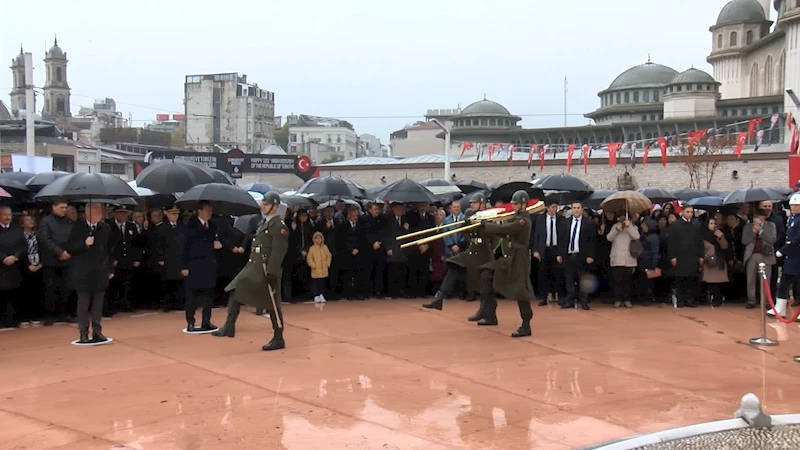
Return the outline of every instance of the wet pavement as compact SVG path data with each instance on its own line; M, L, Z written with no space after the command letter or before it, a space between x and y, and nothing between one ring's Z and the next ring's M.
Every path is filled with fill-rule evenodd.
M520 324L515 302L500 302L498 327L479 328L465 320L478 304L450 301L443 312L424 310L418 301L378 301L285 305L287 349L265 354L259 349L270 337L269 319L242 312L234 339L185 334L182 313L123 314L104 322L104 333L116 340L110 345L86 348L69 345L78 336L73 324L0 331L0 449L238 449L417 449L513 449L564 450L691 424L731 418L743 393L758 394L768 414L800 413L799 365L791 357L800 353L800 328L797 324L768 326L768 336L781 340L781 346L754 350L746 341L759 333L758 312L737 305L689 310L657 307L616 310L601 305L589 311L536 308L532 338L513 339L508 336ZM224 323L225 310L214 311L214 323Z

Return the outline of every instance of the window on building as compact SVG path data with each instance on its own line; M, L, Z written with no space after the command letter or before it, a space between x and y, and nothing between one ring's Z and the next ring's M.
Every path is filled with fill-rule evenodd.
M59 113L63 114L66 112L65 105L65 100L63 97L59 97L56 101L56 112Z
M749 45L753 43L753 39L754 37L753 32L752 30L748 30L746 33L746 45Z
M638 91L633 93L633 99L634 103L638 103L639 101L639 93Z
M646 139L652 139L653 136L651 132L650 134L649 131L646 135Z
M101 163L101 173L105 174L120 175L126 175L126 164L105 163Z
M741 115L744 116L748 115L747 114L747 110L743 108L741 111Z
M650 121L654 121L656 120L656 116L654 115L650 115Z
M491 126L496 126L496 119L490 119L489 124Z
M630 102L630 96L629 92L625 92L624 95L624 103L626 103L626 104Z
M693 85L689 84L685 86L687 91L692 91L693 89Z
M733 117L737 117L738 115L738 110L734 108L734 109L731 110L731 114Z
M621 102L621 95L620 93L616 93L616 104L620 104Z
M762 114L767 114L768 112L768 108L764 107L766 108L762 108Z
M647 121L647 115L642 115L641 117L641 121Z
M722 34L719 34L717 37L717 48L722 48L723 44L723 38Z
M648 91L644 91L643 94L643 101L645 102L649 102L650 100L650 92Z
M341 135L337 135L336 140L337 143L341 143L342 141Z
M58 82L62 82L63 76L63 69L60 67L56 67L56 81Z
M487 119L480 119L480 125L483 126L488 126L488 122Z
M655 102L659 102L660 100L660 96L659 91L653 91L653 101Z
M333 139L332 141L332 135L328 134L326 136L327 143L332 143Z
M736 47L738 44L738 34L735 30L730 33L729 41L729 45L732 47Z
M722 111L722 117L728 117L728 110L724 109Z
M297 142L297 134L293 133L291 134L290 135L290 142L294 142L293 143Z
M779 108L780 107L776 106L772 108L772 113L775 114L773 113L777 113L779 112Z

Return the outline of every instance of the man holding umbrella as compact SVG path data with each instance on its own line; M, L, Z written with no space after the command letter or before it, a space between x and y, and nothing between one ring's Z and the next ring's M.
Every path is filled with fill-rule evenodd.
M228 315L224 326L212 334L218 337L235 337L235 324L242 304L249 305L269 311L274 333L272 340L261 348L264 352L286 348L283 333L284 325L279 296L281 291L282 264L289 245L289 230L283 222L278 211L281 197L275 192L269 192L264 195L261 206L261 212L264 218L260 224L253 238L250 250L250 257L246 265L225 289L227 292L234 291L228 302Z

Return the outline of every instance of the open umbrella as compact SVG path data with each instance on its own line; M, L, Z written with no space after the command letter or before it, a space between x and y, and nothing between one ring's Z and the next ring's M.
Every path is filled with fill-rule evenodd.
M259 213L260 209L258 204L248 192L241 189L241 188L220 183L208 183L193 187L184 192L176 201L175 205L183 209L192 210L196 210L199 206L200 202L209 202L215 214L236 216Z
M673 192L674 197L678 200L684 201L688 201L696 198L709 197L714 197L716 193L705 190L684 188Z
M8 178L0 178L0 188L4 189L13 196L27 196L31 189L22 182Z
M488 201L493 205L495 205L499 202L508 203L515 192L519 190L523 190L527 192L531 199L545 199L545 194L541 188L535 187L528 182L516 181L509 182L502 182L494 183L490 186L491 194Z
M684 203L687 206L692 206L692 207L711 211L712 210L718 210L724 205L722 197L712 196L706 196L704 197L698 197L690 199Z
M479 191L489 191L489 186L485 183L476 180L468 179L456 183L456 185L462 192L466 194L470 194Z
M404 178L389 185L378 193L376 200L383 201L405 203L436 203L442 200L425 187L415 181L408 178Z
M597 210L601 209L601 203L607 198L617 192L616 190L612 189L598 189L593 192L587 197L581 200L584 207L590 209Z
M563 174L557 175L547 175L536 179L531 182L532 185L546 191L582 192L588 194L592 192L593 188L587 183L581 179L574 176Z
M642 193L637 191L618 191L607 198L601 203L601 207L604 211L611 211L623 214L641 213L649 210L652 206L652 201Z
M235 185L235 182L229 174L219 169L210 169L215 182L230 185Z
M310 209L316 207L317 203L312 197L295 194L291 194L285 193L280 195L281 202L285 204L289 207L296 208L303 208Z
M27 172L18 171L16 172L10 172L0 173L0 179L10 180L17 181L23 184L27 183L28 179L29 181L36 174Z
M251 183L245 184L241 186L244 190L251 192L255 192L265 194L268 192L275 191L275 192L280 191L276 187L268 183L258 182L260 183Z
M349 199L340 199L336 200L330 200L319 204L317 208L322 209L328 207L334 207L338 201L343 201L346 205L351 206L357 206L361 210L361 205L357 201Z
M766 201L782 201L786 199L786 195L771 188L763 187L752 187L750 188L743 188L734 190L724 196L723 203L724 205L759 202Z
M343 178L327 176L323 177L313 178L304 183L296 192L299 194L313 194L317 196L323 196L347 198L362 198L366 196L365 190L354 182Z
M31 178L25 183L31 192L37 192L57 179L67 176L72 174L70 172L56 171L51 171L49 172L43 172L35 175Z
M84 172L64 176L57 179L41 189L35 198L41 200L49 200L60 198L67 200L102 198L102 199L133 198L137 197L136 192L124 181L116 176L105 174Z
M13 196L8 192L4 189L0 187L0 198L13 198Z
M264 196L265 195L258 192L248 191L247 191L256 202L260 202L263 200Z
M636 191L642 194L648 198L651 202L656 203L664 203L676 200L676 197L672 194L664 189L648 187L649 188L641 188Z
M169 160L155 163L148 166L136 177L137 186L147 188L160 193L166 193L185 192L197 185L206 184L215 182L214 175L209 167L198 164L181 160Z
M71 203L97 203L110 205L123 206L121 205L133 207L139 206L138 205L137 199L128 197L130 198L109 199L107 198L94 198L80 199L72 201Z

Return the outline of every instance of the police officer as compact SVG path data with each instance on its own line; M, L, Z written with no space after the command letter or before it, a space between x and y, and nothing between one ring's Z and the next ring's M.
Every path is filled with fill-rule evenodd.
M284 325L280 302L282 263L288 248L289 231L278 212L281 197L275 192L267 192L262 200L261 213L264 218L259 225L252 240L249 261L225 289L228 292L234 291L228 302L228 315L224 326L212 334L218 337L235 337L235 324L242 304L248 305L269 311L274 333L272 340L261 348L264 352L286 348L283 333Z
M513 194L511 201L515 216L504 223L492 223L485 220L481 222L484 235L504 236L508 243L508 249L504 257L480 266L480 298L484 306L482 318L476 323L480 326L493 326L498 324L496 313L497 303L495 292L501 294L504 298L517 300L522 322L521 326L513 333L512 337L531 336L530 322L533 316L530 301L535 298L529 275L531 259L530 254L530 243L532 222L527 207L530 198L526 191L520 190Z
M775 306L775 310L770 309L767 314L774 316L778 313L782 316L786 317L786 310L790 288L795 287L800 279L800 194L794 194L789 201L791 215L788 221L785 244L776 252L776 256L784 259L780 282L778 286ZM796 321L800 321L799 317Z
M478 227L468 230L469 244L466 250L455 255L447 260L447 271L441 285L432 302L422 305L426 308L441 310L445 299L453 294L458 279L466 279L468 294L476 293L480 290L478 281L481 266L494 260L494 253L488 237L484 235L482 227ZM486 198L483 193L477 192L470 199L470 208L465 213L465 220L469 220L475 213L486 209ZM478 311L467 319L471 321L477 321L481 318L484 305L483 301L481 301Z
M140 245L140 234L135 223L129 220L130 211L124 205L116 208L114 212L114 219L107 221L111 228L111 239L115 244L112 254L113 261L115 262L113 278L107 294L107 301L104 308L104 315L111 316L120 310L125 312L133 310L131 284L134 269L140 267L143 254L143 250Z

